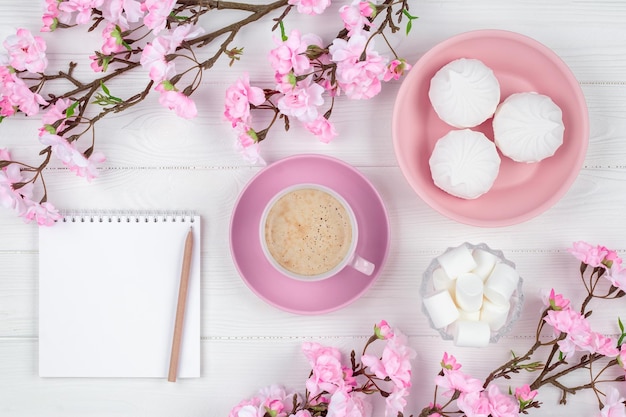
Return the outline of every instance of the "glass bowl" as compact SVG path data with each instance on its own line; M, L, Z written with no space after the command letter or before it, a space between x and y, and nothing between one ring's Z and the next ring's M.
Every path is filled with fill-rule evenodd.
M454 340L455 329L457 321L451 323L444 327L437 328L434 323L426 306L423 300L441 290L436 288L433 279L433 273L441 267L438 257L433 259L423 274L423 278L420 289L420 294L422 298L422 310L428 319L430 326L439 332L441 336L444 340ZM490 330L490 334L489 343L495 343L504 335L509 333L516 320L520 317L522 309L524 296L522 290L523 280L520 276L516 286L509 300L510 306L506 319L503 325L496 330ZM477 249L482 250L496 257L496 262L506 264L515 270L515 264L504 257L502 251L492 249L484 243L474 244L466 242L456 247L448 247L444 253L447 253L464 245L472 252Z

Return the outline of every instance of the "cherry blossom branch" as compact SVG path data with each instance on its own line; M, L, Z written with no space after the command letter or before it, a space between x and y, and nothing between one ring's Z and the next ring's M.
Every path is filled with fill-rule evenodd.
M200 87L204 71L210 70L220 58L226 56L232 65L243 52L243 48L232 46L243 28L276 13L272 30L280 27L282 37L285 41L284 21L293 10L308 14L321 14L331 1L302 2L298 0L276 0L261 4L213 0L189 0L142 2L135 0L125 0L121 8L84 9L67 0L46 0L42 31L64 30L87 24L87 31L102 30L103 46L90 57L95 76L86 81L75 76L76 63L70 61L66 71L46 73L45 41L22 28L6 42L10 65L0 67L0 120L19 112L31 115L44 110L43 125L39 131L39 139L44 147L40 153L43 158L39 164L26 164L31 168L11 159L9 150L0 150L0 177L2 205L13 209L27 221L35 220L40 224L51 225L59 216L58 211L49 202L43 174L53 157L57 157L71 171L90 180L98 175L98 165L104 161L104 156L96 150L96 123L111 113L119 113L143 101L151 91L159 92L159 103L185 118L196 117L197 110L190 96ZM377 94L381 80L397 79L409 66L398 57L385 35L384 31L396 32L403 17L408 15L408 1L385 0L378 6L366 1L341 7L344 25L338 30L336 40L351 42L355 39L368 38L361 46L363 60L376 60L375 66L369 64L368 71L376 67L366 84L374 83L370 91L357 93L364 99ZM315 68L309 79L303 74L294 74L293 83L309 83L318 90L328 88L332 95L330 107L320 115L324 123L306 126L329 138L335 134L327 120L331 115L336 96L343 88L350 97L352 87L342 84L339 65L335 62L327 62L332 42L325 47L315 44L312 49L298 52L299 59L310 59ZM287 93L279 88L265 90L265 99L243 104L251 108L273 112L269 125L257 132L232 120L233 127L242 130L238 140L256 144L265 139L277 120L283 118L285 129L289 129L292 113L272 97ZM148 71L149 79L126 97L119 97L107 87L114 81L140 68ZM204 15L213 15L220 11L244 12L244 16L207 33L198 24ZM386 62L378 54L368 49L371 37L381 35L396 59L386 69ZM208 58L199 59L195 51L208 45L218 46ZM33 186L40 179L43 185L42 196L37 201ZM181 71L174 67L174 61L188 61L188 67ZM383 16L375 31L371 28L378 12ZM78 141L86 134L91 136L90 143L82 144ZM47 89L59 85L64 90L58 94L59 88ZM3 101L2 97L18 97ZM230 114L227 102L225 114ZM395 20L392 12L397 8ZM357 79L355 86L363 84Z

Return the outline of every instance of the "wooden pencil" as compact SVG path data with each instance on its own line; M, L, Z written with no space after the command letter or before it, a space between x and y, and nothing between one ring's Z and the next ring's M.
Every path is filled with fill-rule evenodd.
M188 285L192 254L193 248L193 230L190 226L185 242L178 298L173 338L172 345L168 378L168 382L175 382L177 377L178 366L180 354L180 348L182 336L184 320L185 309L188 289Z

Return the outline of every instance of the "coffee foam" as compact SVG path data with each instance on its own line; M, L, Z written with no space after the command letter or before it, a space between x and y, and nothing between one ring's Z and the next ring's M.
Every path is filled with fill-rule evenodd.
M346 209L340 201L330 194L322 190L314 188L304 188L291 191L280 197L270 208L265 222L264 235L268 251L278 264L292 273L304 276L314 276L326 273L334 268L343 261L349 251L352 239L352 227L350 217Z

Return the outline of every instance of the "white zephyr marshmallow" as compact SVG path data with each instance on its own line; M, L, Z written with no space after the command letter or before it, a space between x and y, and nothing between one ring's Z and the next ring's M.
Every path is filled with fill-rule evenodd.
M472 253L477 266L471 271L481 277L484 282L487 279L491 273L495 265L499 260L497 256L487 251L480 249L474 249Z
M482 123L494 114L500 100L500 85L492 70L481 61L477 59L460 58L445 65L435 74L430 83L429 96L432 106L439 117L449 125L459 128L473 127Z
M510 308L510 303L502 304L503 305L493 303L487 299L484 299L480 315L480 320L485 322L489 324L491 330L496 331L502 327L506 322Z
M456 346L471 347L486 347L489 343L491 334L489 325L485 322L481 321L458 321L455 327L454 342Z
M457 320L459 316L459 312L449 292L445 290L434 293L433 295L423 298L423 303L427 310L435 328L442 328L452 323Z
M455 291L455 296L457 304L460 309L469 312L479 311L483 302L483 281L479 276L473 273L465 273L457 276Z
M460 245L462 246L455 247L440 255L436 258L440 265L450 279L456 279L461 274L472 270L477 266L471 252L466 245Z
M429 166L434 184L445 192L457 197L467 199L473 199L477 198L491 189L498 175L501 162L495 144L482 133L468 129L452 130L442 137L436 142L429 160Z
M498 263L495 266L491 274L485 283L484 292L485 297L496 304L505 305L508 303L511 296L517 287L519 280L519 275L515 269L504 263Z
M528 163L537 162L553 155L563 142L564 128L561 109L547 96L531 92L513 94L500 104L493 119L494 141L502 153L515 161Z

